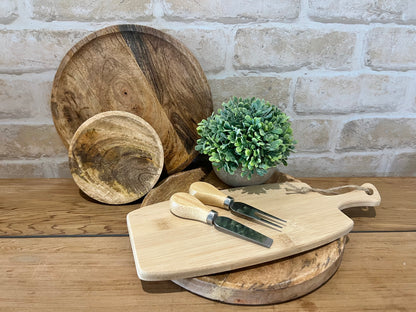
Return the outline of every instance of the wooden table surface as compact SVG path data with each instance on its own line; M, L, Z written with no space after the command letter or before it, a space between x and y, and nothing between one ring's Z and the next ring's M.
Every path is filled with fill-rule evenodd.
M415 311L416 300L416 178L299 178L313 187L325 188L349 184L374 183L381 195L381 205L375 208L358 207L346 209L345 213L355 221L339 271L325 284L314 292L292 301L274 305L256 306L239 306L220 303L194 295L169 281L159 282L144 282L137 277L126 225L126 213L139 208L139 203L116 206L105 205L92 201L82 194L71 179L0 179L0 311L233 311Z

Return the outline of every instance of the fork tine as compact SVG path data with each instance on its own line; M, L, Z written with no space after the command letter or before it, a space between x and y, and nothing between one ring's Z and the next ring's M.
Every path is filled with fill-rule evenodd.
M263 223L265 223L273 227L279 228L277 229L276 230L284 228L283 227L283 226L277 223L269 221L269 220L262 218L256 215L254 215L254 219L255 219Z
M234 202L232 206L231 204L230 210L234 213L244 217L253 219L260 222L268 225L272 227L277 230L279 229L277 228L283 228L283 225L287 225L285 223L281 221L273 222L274 219L281 220L279 218L272 216L275 219L269 217L269 214L265 213L262 211L247 204L246 204L239 202ZM277 222L282 222L282 224L278 224ZM269 220L267 219L265 218L269 218Z
M256 213L260 215L269 217L269 218L277 220L281 222L287 223L287 221L285 220L270 214L264 211L258 209L254 207L252 207L252 208Z

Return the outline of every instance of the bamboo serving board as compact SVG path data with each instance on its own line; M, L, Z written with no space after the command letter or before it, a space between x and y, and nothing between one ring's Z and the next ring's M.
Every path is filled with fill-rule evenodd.
M272 238L275 242L269 249L223 233L206 224L191 220L178 218L171 213L168 200L163 202L137 209L127 215L127 224L137 271L139 278L150 281L174 279L174 280L217 273L259 264L297 254L329 243L349 233L353 226L353 221L343 214L340 209L357 206L374 206L379 204L380 196L376 188L370 184L362 185L373 190L371 195L359 190L339 195L327 196L312 192L305 194L288 194L285 187L308 187L306 183L292 182L259 185L226 190L223 191L237 200L242 201L287 220L287 225L279 232L233 215L227 211L213 207L221 215L230 217Z
M295 299L313 291L331 278L341 264L345 246L348 239L346 235L335 241L306 252L288 257L246 268L209 275L175 280L173 282L185 289L206 298L227 303L243 305L257 305L272 304ZM193 182L204 180L222 189L228 188L225 184L219 180L213 172L197 168L172 175L165 179L148 193L142 202L142 207L167 200L176 192L187 192ZM277 170L268 181L269 183L302 182Z
M184 45L170 35L152 28L138 25L118 25L104 28L89 35L76 44L64 57L58 69L53 83L51 99L51 109L55 127L67 148L75 132L82 123L96 114L107 111L126 111L139 116L148 122L160 136L164 150L164 161L166 170L169 174L182 170L196 157L197 153L194 148L198 137L196 130L197 124L212 113L213 107L210 88L205 75L198 61Z

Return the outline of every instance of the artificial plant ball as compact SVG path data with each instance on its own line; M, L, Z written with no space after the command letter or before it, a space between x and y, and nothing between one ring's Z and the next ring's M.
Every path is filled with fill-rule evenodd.
M200 137L197 141L196 150L208 156L214 167L221 168L230 174L234 174L236 168L241 167L241 175L250 178L254 172L261 176L265 174L269 168L282 164L287 165L287 158L293 150L296 142L293 138L289 117L276 107L262 99L254 98L246 99L234 97L227 102L222 104L223 108L198 124L197 131Z

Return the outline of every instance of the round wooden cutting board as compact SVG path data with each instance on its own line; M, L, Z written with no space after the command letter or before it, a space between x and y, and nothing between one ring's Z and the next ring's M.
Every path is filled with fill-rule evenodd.
M346 236L331 243L304 253L256 266L218 274L177 280L173 282L191 292L210 299L232 304L249 305L260 305L278 303L298 298L316 289L326 282L336 272L341 262L347 238ZM143 200L143 204L148 205L169 199L174 192L188 192L189 187L193 182L200 180L210 183L219 188L228 187L218 180L213 172L207 175L202 169L195 169L170 176L150 191ZM276 172L266 183L280 183L292 181L300 182L299 180L284 174Z
M107 111L90 118L82 124L75 133L69 147L69 162L71 173L76 183L85 194L98 201L109 204L122 204L134 201L144 196L157 182L162 172L163 166L163 147L155 130L143 119L133 114L119 111Z
M153 28L136 25L119 25L105 28L91 34L76 44L65 56L58 69L54 80L51 99L51 110L56 129L64 143L68 147L74 133L83 122L96 114L107 111L126 111L141 117L155 129L161 140L164 150L164 161L168 175L183 169L198 155L194 149L198 136L196 131L197 123L211 114L213 109L211 93L206 77L198 61L185 46L173 37Z
M336 272L341 263L347 237L343 237L331 243L310 251L297 255L249 268L217 274L193 278L174 280L173 282L182 287L194 293L210 299L232 304L251 305L261 305L278 303L298 298L311 292L316 289L329 280L332 275Z

